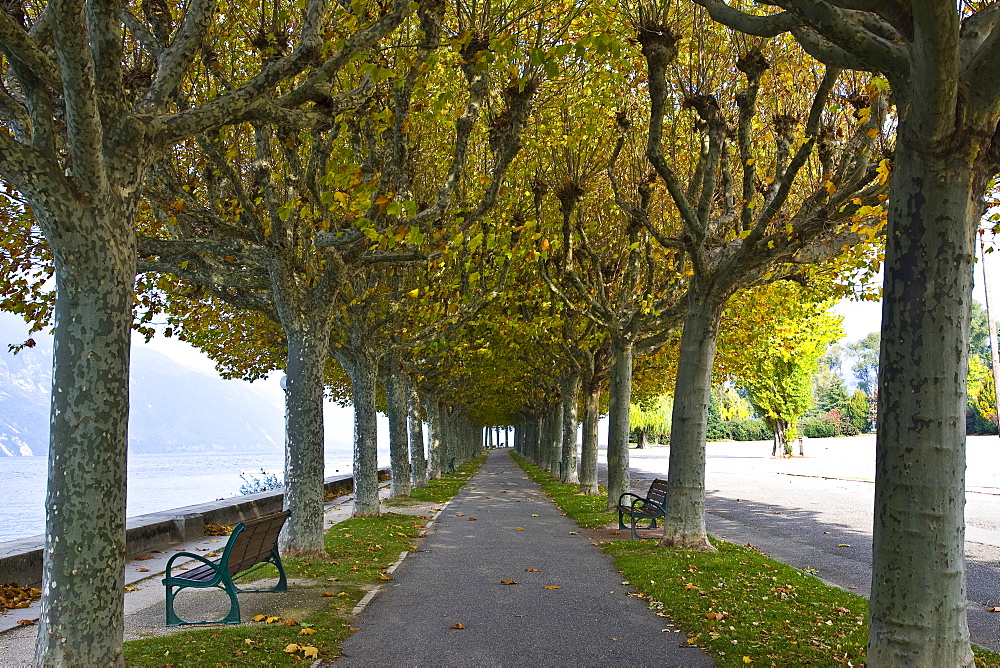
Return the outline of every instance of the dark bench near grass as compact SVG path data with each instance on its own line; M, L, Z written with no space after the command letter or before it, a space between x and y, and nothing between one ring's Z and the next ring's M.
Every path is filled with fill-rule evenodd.
M240 623L240 609L236 594L244 592L283 592L287 590L287 582L277 545L278 536L290 512L286 510L274 512L236 525L219 559L211 562L203 556L188 552L179 552L171 557L167 563L163 583L166 588L166 626L221 623L234 624ZM188 588L220 588L230 596L230 609L228 615L221 620L190 622L181 620L174 612L174 598L179 591ZM247 573L269 563L274 564L279 571L279 581L272 590L240 590L233 581L239 575ZM192 558L202 562L200 566L171 576L171 565L177 558Z
M668 485L668 481L664 479L655 479L651 484L645 497L627 492L622 494L619 498L617 507L619 515L619 530L630 529L632 538L640 538L637 532L638 528L653 529L657 527L656 520L665 518L666 497ZM639 522L649 519L649 524L644 527L639 526ZM627 528L624 522L625 515L629 517L630 521ZM630 503L625 503L627 497L632 497Z

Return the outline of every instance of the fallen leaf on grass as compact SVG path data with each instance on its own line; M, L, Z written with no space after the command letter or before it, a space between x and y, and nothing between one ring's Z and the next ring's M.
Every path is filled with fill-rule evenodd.
M457 623L450 627L452 629L459 630L467 628L462 624L460 623Z
M265 623L267 624L271 624L282 620L279 616L270 616L266 618Z
M390 576L385 574L379 574L379 579L383 581L390 581L394 579Z
M752 663L752 659L748 656L744 656L743 659L743 663L748 664Z
M132 592L137 591L140 589L138 587L132 586L126 586L124 589L125 592Z
M539 572L539 570L535 568L527 568L526 567L525 572Z
M552 590L561 588L558 586L554 586L548 585L550 586L544 586L543 589Z
M333 597L338 596L338 594L328 591L326 591L321 594L322 597Z
M518 582L512 579L505 579L507 580L503 580L499 583L502 585L512 585L519 584Z
M267 615L260 614L253 617L252 620L258 622L263 621L267 619ZM245 642L249 643L252 641L248 638Z
M721 620L725 617L723 613L715 612L709 612L705 614L705 618L709 620Z
M315 629L306 627L300 630L298 635L312 635L318 632Z
M299 625L298 621L297 621L293 619L286 619L282 623L286 626L295 626Z

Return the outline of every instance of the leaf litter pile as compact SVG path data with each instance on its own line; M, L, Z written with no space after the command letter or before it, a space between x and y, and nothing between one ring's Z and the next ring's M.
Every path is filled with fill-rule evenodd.
M10 610L27 608L32 602L40 597L41 593L40 589L29 587L22 587L12 583L5 585L0 585L0 613Z

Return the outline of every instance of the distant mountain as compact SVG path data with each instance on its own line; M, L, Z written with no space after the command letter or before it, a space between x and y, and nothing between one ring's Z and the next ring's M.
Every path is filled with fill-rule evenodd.
M283 441L283 409L266 393L245 382L226 380L177 363L160 352L133 345L131 367L131 410L129 430L130 451L136 453L281 450ZM15 355L7 352L7 344L22 342L26 337L26 327L18 317L0 311L0 456L41 455L47 453L52 345L51 336L34 335L37 345Z

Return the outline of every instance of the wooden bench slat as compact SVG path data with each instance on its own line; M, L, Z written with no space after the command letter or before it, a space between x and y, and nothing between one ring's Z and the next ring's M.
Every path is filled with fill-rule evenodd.
M639 520L649 520L649 525L643 528L656 529L656 520L665 518L666 499L668 490L668 481L664 479L655 479L651 484L645 497L627 492L622 494L619 498L617 508L619 515L619 530L630 528L632 538L640 538L636 530L640 528L637 524ZM632 497L632 502L626 505L622 501L627 497ZM630 520L629 526L625 527L624 518L627 514Z

